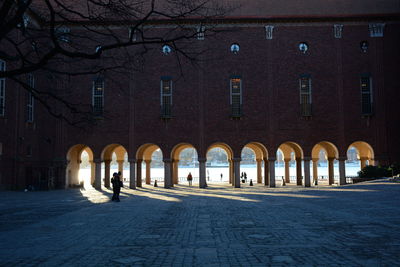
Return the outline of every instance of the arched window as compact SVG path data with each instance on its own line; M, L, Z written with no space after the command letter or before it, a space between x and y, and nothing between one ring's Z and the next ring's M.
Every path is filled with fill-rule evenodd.
M239 53L240 49L240 48L239 44L235 43L232 44L230 49L232 53L237 54Z
M171 53L172 49L169 45L165 45L162 47L162 51L164 55L167 55Z
M172 89L173 91L172 84L172 78L170 77L164 76L166 77L161 77L161 117L164 118L171 118L172 114Z
M98 77L93 81L92 96L92 106L94 115L98 116L102 116L103 115L104 103L104 80L102 77Z

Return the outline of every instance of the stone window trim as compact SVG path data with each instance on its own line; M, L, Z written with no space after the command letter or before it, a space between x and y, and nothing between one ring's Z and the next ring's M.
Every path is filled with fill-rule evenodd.
M205 40L205 33L206 27L203 25L201 25L197 27L197 40Z
M268 40L272 40L273 38L273 34L274 26L272 25L267 25L266 27L265 25L266 39Z
M301 116L306 117L311 117L312 115L312 79L310 74L301 74L299 78L299 92L300 100Z
M5 115L5 98L6 82L5 78L1 78L0 81L0 117L6 116ZM6 71L6 62L2 60L0 60L0 71Z
M369 26L370 37L383 37L384 33L384 31L385 23L370 23Z

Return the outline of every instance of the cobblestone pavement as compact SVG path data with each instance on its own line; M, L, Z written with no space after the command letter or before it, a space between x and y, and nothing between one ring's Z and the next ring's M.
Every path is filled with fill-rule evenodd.
M138 190L122 189L121 202L110 202L111 190L98 191L91 189L82 190L77 189L43 192L0 192L0 266L7 266L400 266L400 183L390 183L384 180L340 187L305 188L292 186L273 188L258 186L235 189L225 185L213 185L207 190L180 185L170 190L146 186Z

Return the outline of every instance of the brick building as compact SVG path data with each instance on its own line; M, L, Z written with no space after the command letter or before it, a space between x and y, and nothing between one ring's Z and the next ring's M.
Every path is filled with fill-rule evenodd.
M163 152L165 186L170 187L177 182L177 171L180 151L189 147L195 148L198 154L200 187L206 186L206 154L211 148L220 147L227 152L230 165L230 182L240 188L240 157L243 147L254 149L257 162L257 182L275 187L275 163L277 149L282 150L286 166L292 152L296 156L298 185L311 186L311 177L318 177L316 166L320 149L326 150L329 166L329 182L333 184L333 160L339 160L339 184L345 184L345 161L349 147L356 147L362 165L400 163L400 113L397 106L400 84L399 76L400 14L397 1L332 1L325 3L318 1L290 1L284 5L279 1L229 1L242 6L226 17L213 20L212 27L221 30L218 34L208 37L206 23L204 37L201 30L191 44L196 49L205 50L195 65L187 59L178 62L173 46L158 45L148 52L140 70L131 71L129 75L110 73L58 80L39 72L27 76L28 82L35 87L48 88L57 94L69 96L69 100L91 106L96 114L96 123L83 129L78 129L49 115L46 109L11 79L1 79L0 112L0 184L2 189L20 189L29 186L62 188L79 183L78 173L81 154L85 150L89 155L92 172L91 180L96 188L109 185L111 155L115 152L121 169L126 152L130 166L130 187L134 188L149 180L149 169L152 153L159 148ZM169 21L153 22L145 26L154 31L162 32L170 26ZM187 27L199 28L199 22L195 18L185 21ZM1 68L7 68L7 62L1 61ZM146 163L146 170L142 170L142 162ZM128 29L121 28L121 32L128 33ZM60 104L53 109L64 109Z

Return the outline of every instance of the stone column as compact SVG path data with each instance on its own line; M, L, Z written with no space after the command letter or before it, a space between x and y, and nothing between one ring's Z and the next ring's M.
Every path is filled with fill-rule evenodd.
M360 157L361 169L361 170L367 166L366 163L366 161L369 159L366 157Z
M297 185L302 185L302 159L300 158L296 158L296 173L297 181Z
M120 177L123 182L124 173L123 175L123 168L124 160L117 160L118 166L118 172L121 172L121 177Z
M304 157L304 183L305 187L309 187L311 186L310 173L310 162L311 158L307 157Z
M199 164L199 188L205 188L207 187L206 178L206 158L198 158Z
M262 159L256 159L257 165L257 183L261 184L262 182Z
M240 164L241 158L233 158L232 160L233 164L234 174L234 187L236 188L240 188Z
M336 159L331 157L329 158L328 159L328 173L329 185L332 185L334 182L334 159Z
M312 159L313 163L313 180L315 185L318 185L318 160L320 159L316 158L314 158Z
M90 183L93 187L94 186L95 178L95 164L93 160L88 161L90 162L91 166L91 176Z
M104 186L108 188L110 187L110 166L111 160L104 160L105 167L104 182Z
M233 185L234 185L234 180L232 179L233 177L233 172L234 174L233 169L233 164L231 159L228 160L229 164L229 183Z
M284 160L285 176L285 181L286 183L290 183L290 175L289 166L290 158L285 158Z
M178 166L179 160L173 160L172 163L172 168L173 180L173 184L178 184L179 181L178 176Z
M345 157L339 157L339 185L345 185L346 183L345 166L345 162L347 158Z
M145 160L146 166L146 184L150 185L151 183L151 160Z
M101 190L102 185L101 172L101 160L99 159L94 159L95 167L95 175L94 188L98 190Z
M264 159L264 185L267 186L269 185L269 179L270 181L269 174L269 163L268 159Z
M129 159L130 169L130 180L129 187L132 189L136 189L136 160L134 159Z
M171 173L172 161L171 159L165 159L163 160L164 164L164 188L169 188L173 187L172 177Z
M275 164L276 158L274 157L270 157L268 158L269 166L269 186L272 187L276 187L275 174Z
M137 162L136 166L137 172L136 176L137 184L136 182L137 187L142 187L142 164L143 160L141 159L137 159L136 162Z

